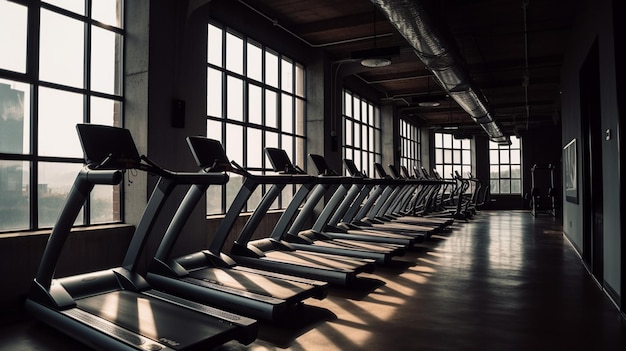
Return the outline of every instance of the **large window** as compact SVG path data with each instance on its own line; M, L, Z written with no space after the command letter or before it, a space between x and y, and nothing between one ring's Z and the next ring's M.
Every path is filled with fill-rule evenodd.
M305 71L302 65L287 57L245 36L215 24L208 24L207 77L207 137L222 141L229 158L252 171L262 173L272 168L264 154L264 147L278 147L284 149L295 164L302 166L305 160ZM227 186L210 188L207 195L207 213L212 214L224 213L242 184L232 175ZM287 187L272 208L283 208L289 203L295 187ZM255 208L264 189L260 187L248 203L248 210Z
M490 141L489 146L490 176L490 192L493 194L521 194L521 140L517 137L511 137L511 145L502 145Z
M444 178L449 179L453 178L455 171L466 178L472 171L472 151L471 140L467 139L455 139L452 134L446 133L434 133L435 143L435 168L440 175Z
M420 165L421 143L420 131L417 127L402 119L399 119L400 152L400 161L401 165L407 168L411 172L413 171L413 167Z
M381 162L382 157L381 146L380 112L378 107L374 105L370 102L344 89L343 100L343 111L342 115L343 125L343 141L342 145L343 158L352 159L357 167L366 172L368 176L375 177L374 167L374 163Z
M77 123L121 125L123 56L122 0L74 1L61 0L37 1L0 1L0 41L2 49L0 56L0 231L35 230L52 226L77 173L83 164L83 156L75 127ZM118 187L97 185L76 224L81 225L120 221L120 196Z

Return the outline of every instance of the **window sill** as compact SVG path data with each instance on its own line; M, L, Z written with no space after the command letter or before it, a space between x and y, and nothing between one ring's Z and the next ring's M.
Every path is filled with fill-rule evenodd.
M132 225L123 223L115 223L113 224L103 224L87 226L81 226L72 228L71 232L74 233L90 232L113 229L122 228L133 227ZM4 239L20 237L24 237L44 235L50 235L52 230L53 229L41 229L43 230L29 231L24 231L8 232L0 233L0 239Z

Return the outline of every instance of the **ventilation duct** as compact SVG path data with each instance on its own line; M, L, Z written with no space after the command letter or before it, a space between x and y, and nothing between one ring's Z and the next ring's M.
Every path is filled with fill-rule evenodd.
M499 127L492 117L484 95L474 85L463 68L451 45L447 43L428 14L422 2L418 0L370 0L378 6L392 24L414 49L418 57L434 75L444 89L485 131L492 141L503 143L511 139L504 135Z

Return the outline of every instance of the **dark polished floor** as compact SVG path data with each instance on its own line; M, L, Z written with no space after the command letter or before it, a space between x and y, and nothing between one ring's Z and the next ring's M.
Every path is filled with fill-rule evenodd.
M232 342L222 346L222 350L388 350L400 349L421 350L626 350L626 328L617 310L598 288L581 264L578 256L563 236L560 225L548 217L534 218L527 212L483 212L470 222L454 224L448 231L399 258L391 267L379 267L374 274L367 274L351 289L332 288L325 301L308 300L299 318L285 325L262 324L259 339L247 347ZM2 323L0 330L0 350L65 350L84 349L81 345L48 327L19 316Z

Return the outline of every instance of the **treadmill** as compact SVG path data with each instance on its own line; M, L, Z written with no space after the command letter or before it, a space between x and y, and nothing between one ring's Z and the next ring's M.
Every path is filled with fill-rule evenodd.
M348 178L353 185L348 191L339 187L328 202L333 203L343 202L336 208L332 207L325 207L315 221L312 227L305 231L301 230L309 217L313 216L314 208L326 193L330 186L321 182L321 186L313 190L306 203L297 215L287 233L291 235L310 235L306 233L322 233L331 238L353 240L400 246L406 249L422 240L422 236L409 233L396 232L371 228L363 228L352 225L335 225L335 221L341 218L345 218L352 211L360 208L363 201L369 195L373 185L379 184L382 180L373 180L353 173L353 176ZM335 173L328 166L323 156L313 154L309 156L321 174Z
M186 350L209 349L233 340L248 344L255 340L257 333L257 322L252 319L153 290L136 270L139 254L143 248L164 202L175 184L197 182L224 183L227 178L222 174L199 177L195 174L177 173L162 169L139 154L128 130L114 127L83 124L79 124L77 128L86 158L87 165L79 172L50 236L33 283L25 304L25 309L36 318L82 342L92 348L100 350ZM74 222L95 184L117 185L123 178L123 172L128 169L136 169L159 175L160 179L148 203L132 238L122 266L95 272L53 279L57 263Z
M283 239L291 244L295 248L301 250L362 258L373 259L378 263L389 263L393 257L404 254L402 247L398 245L376 243L343 239L333 239L323 233L311 231L299 232L288 232L284 223L291 222L297 209L307 200L307 196L312 188L328 188L323 185L339 184L340 189L344 189L352 183L350 177L342 177L332 174L323 174L314 178L314 182L302 185L277 223L270 237L279 240ZM284 150L276 148L265 148L266 153L275 171L284 170L293 170L297 173L305 173L301 169L293 165L287 154ZM321 212L333 211L345 194L345 190L339 196L333 195ZM315 197L315 205L321 197Z
M375 163L374 165L381 178L373 180L377 186L368 196L367 201L360 206L354 216L345 216L340 224L332 222L329 224L341 227L357 229L373 229L387 231L398 234L412 235L418 237L421 242L428 236L437 230L436 227L415 225L411 224L393 222L388 218L382 216L389 207L394 205L398 201L407 182L402 179L394 179L387 175L383 168L379 163ZM348 160L344 160L344 162L351 173L358 172L353 164ZM413 183L428 183L428 181L415 180Z
M294 316L299 311L302 301L310 297L321 299L325 298L328 284L325 282L244 267L238 264L222 250L229 231L238 217L238 212L230 211L221 222L209 249L190 254L177 258L170 258L172 250L193 210L204 196L210 184L192 184L177 210L153 258L146 278L155 288L202 303L211 303L222 308L256 318L268 320L282 320ZM201 147L196 148L195 158L212 160L212 164L200 172L208 177L218 174L225 176L230 164L219 141L204 139ZM193 138L187 138L188 143L192 143Z
M253 268L271 271L283 274L294 275L315 280L319 280L338 285L349 285L354 281L359 273L373 271L374 265L372 260L351 258L334 255L321 254L297 250L287 242L267 237L255 240L251 239L263 218L284 187L289 184L306 184L312 182L312 177L305 174L295 174L288 172L271 175L253 175L233 161L229 163L224 162L222 167L225 171L239 174L243 176L243 182L228 211L226 216L239 216L247 201L259 185L271 185L242 229L233 245L229 256L239 264ZM211 147L211 140L203 137L189 137L189 143L198 163L201 168L209 167L214 163L214 159L207 157L205 150ZM221 240L226 240L233 228L234 222L229 222L218 232L219 241L212 241L211 250L216 250L222 247Z

